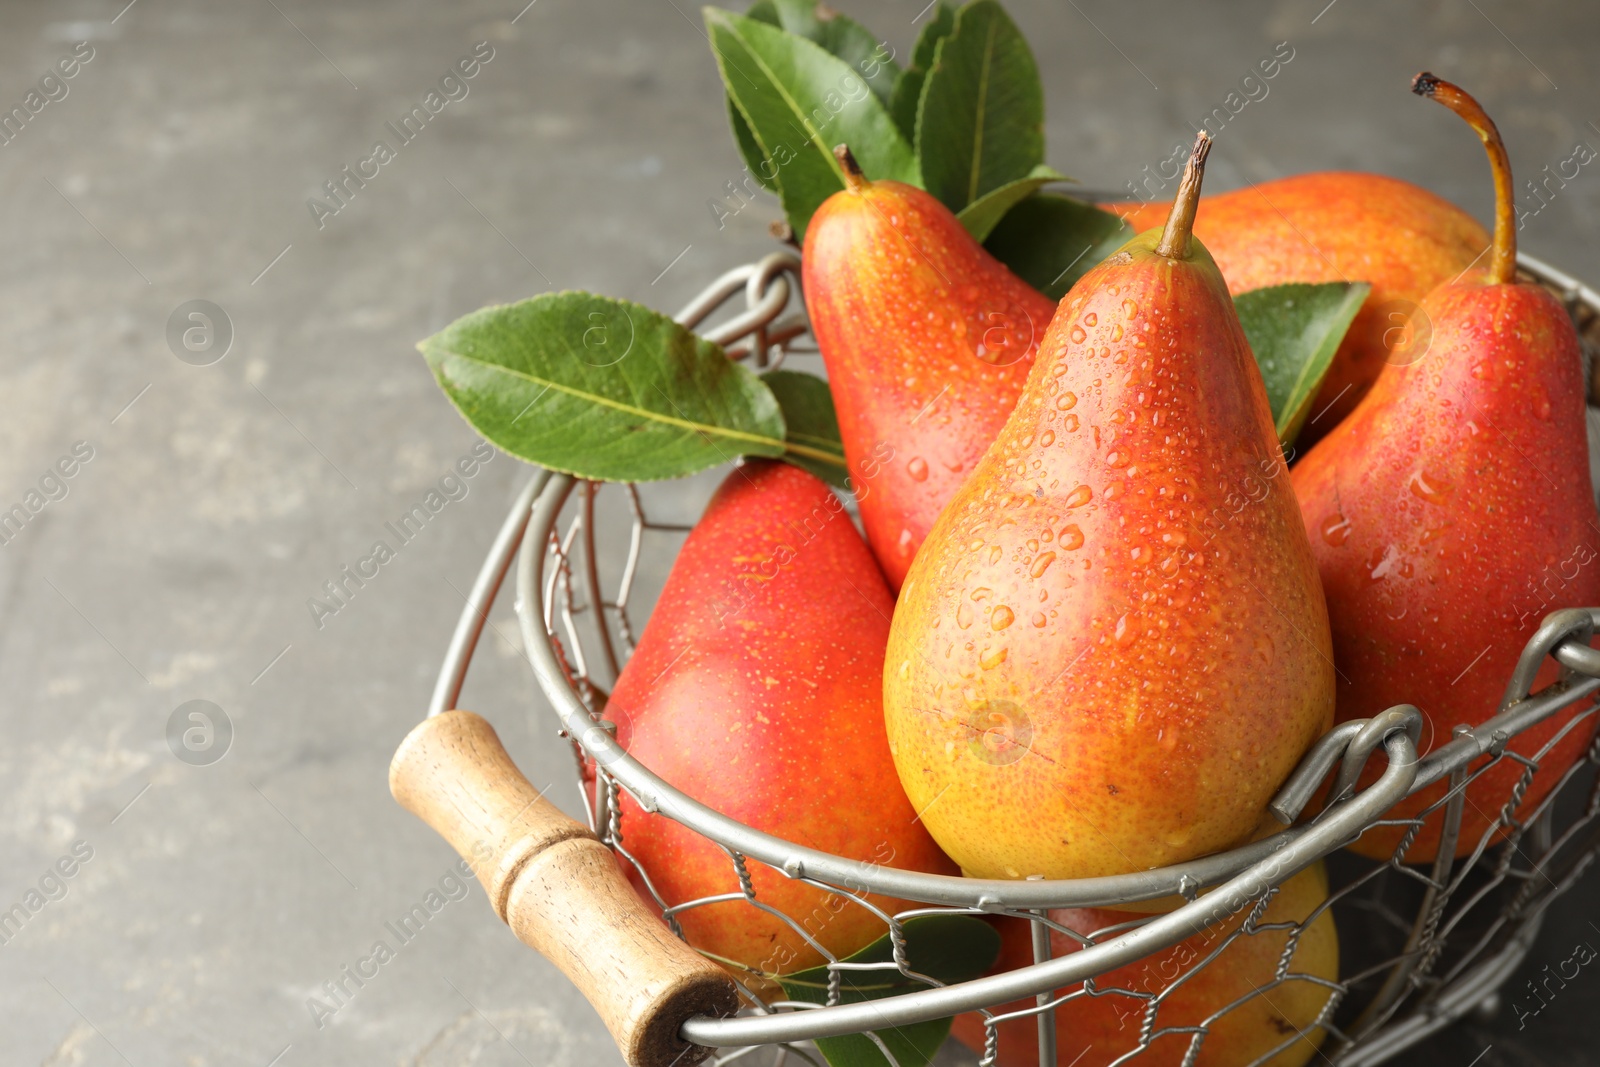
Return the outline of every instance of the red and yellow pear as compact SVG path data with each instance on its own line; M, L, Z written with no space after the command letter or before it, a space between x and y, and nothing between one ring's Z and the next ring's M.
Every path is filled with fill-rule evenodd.
M750 460L729 474L681 549L644 632L606 705L605 717L616 723L618 742L652 771L693 798L747 825L830 853L889 866L944 873L955 870L924 831L897 780L887 746L881 708L881 665L894 599L838 496L812 475L783 463ZM624 792L621 802L622 844L639 865L634 881L647 900L651 886L670 906L741 889L733 862L720 845L662 815L647 813ZM676 916L690 944L725 962L768 976L801 970L821 962L821 956L784 920L740 900L692 908ZM860 905L750 860L748 870L757 900L783 911L838 957L856 952L886 932L883 922ZM872 903L891 912L905 904L873 895Z
M1191 1067L1220 1067L1261 1062L1272 1067L1300 1067L1314 1056L1323 1034L1312 1026L1326 1008L1338 977L1338 941L1332 914L1325 907L1329 885L1321 862L1285 881L1247 931L1250 906L1170 948L1095 978L1096 994L1076 997L1056 1007L1057 1061L1062 1067L1105 1067L1122 1061L1138 1067L1181 1067L1199 1026L1207 1031ZM1039 1063L1037 1019L1030 1015L997 1023L998 1067L1035 1067ZM1142 917L1109 909L1051 910L1048 918L1087 938ZM1033 963L1029 922L999 917L1002 947L995 971L1010 970ZM972 1012L955 1018L952 1035L976 1051L984 1050L986 1035L982 1015ZM1147 1047L1127 1060L1119 1059L1139 1048L1144 1016L1155 996L1162 994ZM1053 930L1050 937L1052 957L1080 950L1080 941ZM1292 935L1291 924L1301 925L1283 978L1277 972ZM1033 1007L1033 1002L1015 1002L992 1009L996 1015Z
M1027 378L1037 346L1052 313L1052 304L983 249L952 213L930 194L896 181L867 181L844 146L836 151L847 186L821 205L807 226L803 258L806 302L812 330L827 367L848 466L867 537L891 584L897 590L915 554L945 504L970 473L1007 418Z
M1221 274L1192 231L1208 138L1200 136L1167 225L1137 237L1083 277L1064 298L1039 348L1039 363L999 436L937 521L901 589L883 673L890 748L907 792L935 839L970 876L1073 878L1117 874L1175 863L1245 841L1304 752L1332 723L1333 674L1325 605L1260 376Z
M1425 713L1424 750L1448 742L1456 725L1475 727L1494 715L1523 648L1548 611L1600 604L1600 524L1591 493L1579 346L1571 320L1559 300L1541 286L1516 280L1516 221L1509 159L1494 124L1471 97L1449 82L1422 73L1413 88L1465 117L1488 149L1496 191L1494 245L1486 268L1439 286L1420 305L1432 338L1411 363L1388 365L1353 415L1307 453L1291 473L1328 601L1338 665L1338 719L1366 718L1399 703L1414 703ZM1495 825L1526 767L1505 758L1468 785L1457 854L1468 854ZM1592 726L1572 730L1543 758L1512 817L1524 818L1587 746ZM1506 748L1529 759L1566 727L1574 708L1516 735ZM1419 863L1435 858L1444 817L1438 811L1427 820L1405 858ZM1407 828L1372 828L1354 847L1373 857L1389 858ZM1443 798L1448 783L1440 782L1403 802L1390 817L1414 818ZM1548 662L1537 685L1556 676Z
M1427 190L1395 178L1362 172L1318 172L1278 179L1206 198L1194 231L1212 254L1233 294L1291 282L1367 281L1372 289L1340 345L1312 407L1313 419L1300 434L1302 446L1324 435L1350 413L1390 359L1403 358L1413 342L1407 329L1412 311L1429 291L1461 274L1482 257L1490 237L1472 216ZM1166 203L1106 204L1138 229L1158 224L1170 208Z

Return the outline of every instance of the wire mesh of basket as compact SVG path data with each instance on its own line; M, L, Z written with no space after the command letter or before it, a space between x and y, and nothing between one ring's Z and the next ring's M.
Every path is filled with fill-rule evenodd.
M985 1067L996 1064L1004 1025L1029 1027L1041 1067L1078 1062L1074 1031L1057 1024L1106 997L1129 1037L1117 1057L1082 1062L1195 1062L1235 1019L1276 1020L1283 1039L1251 1061L1260 1064L1313 1040L1328 1061L1353 1066L1384 1062L1475 1008L1492 1005L1537 936L1546 908L1579 879L1600 850L1600 740L1595 739L1600 652L1590 648L1600 609L1572 608L1551 612L1526 647L1497 716L1420 755L1422 716L1409 704L1334 728L1312 748L1271 804L1284 829L1252 844L1166 868L1093 879L996 881L926 874L821 852L762 832L711 810L659 778L618 746L604 710L606 692L633 650L638 630L634 602L643 563L663 561L687 526L653 520L637 486L590 483L540 470L517 496L471 591L435 689L430 716L453 708L489 610L516 558L516 611L538 689L557 714L559 733L572 748L591 830L636 872L636 881L676 933L686 913L719 905L758 908L785 925L826 962L829 983L819 1002L782 999L769 975L750 968L738 985L746 1004L735 1018L690 1018L681 1034L727 1063L771 1046L775 1059L820 1063L815 1040L860 1033L899 1067L881 1034L913 1023L976 1012ZM759 368L810 352L798 299L799 261L785 252L723 274L676 317L696 328L742 291L744 308L702 334ZM934 913L1006 917L1029 924L1033 960L999 973L949 986L915 972L905 950L905 923ZM723 849L729 868L728 891L689 900L663 900L649 871L631 855L619 795L625 790L643 811L680 822ZM890 934L891 959L870 963L841 961L819 940L816 914L787 915L760 896L751 872L765 866L826 893L830 908L859 908ZM1184 997L1206 969L1243 951L1272 959L1271 977L1200 1013ZM1468 784L1508 761L1521 769L1496 818L1460 859L1455 856ZM1600 324L1600 296L1561 272L1523 256L1521 269L1562 297L1584 337L1586 363ZM1273 913L1284 883L1326 856L1331 882L1326 900L1301 916ZM1175 895L1185 903L1163 914L1124 916L1099 930L1067 925L1054 909L1113 908ZM1538 802L1524 803L1529 784L1546 755L1574 733L1590 739L1584 754ZM1347 935L1337 978L1302 964L1308 942L1329 936L1324 916L1332 912ZM865 1003L848 996L848 978L877 969L926 987ZM1363 860L1338 850L1368 828L1386 825L1406 829L1388 862ZM1405 856L1424 818L1442 817L1445 844L1430 865L1407 864ZM1560 713L1567 715L1556 735L1530 755L1508 749L1512 737ZM1449 789L1415 819L1385 817L1397 801L1444 780ZM1557 681L1533 692L1535 677L1548 658L1560 665ZM1329 799L1311 818L1300 818L1331 773ZM892 914L868 898L873 894L913 904ZM1384 767L1375 782L1356 788L1369 760ZM1284 1000L1299 1005L1304 1024L1289 1023ZM607 554L596 536L626 546Z

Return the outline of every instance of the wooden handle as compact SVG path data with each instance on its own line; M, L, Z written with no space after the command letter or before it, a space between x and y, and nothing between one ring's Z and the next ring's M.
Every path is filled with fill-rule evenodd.
M728 1016L737 1009L737 992L728 974L679 940L634 892L609 849L588 830L544 800L512 762L488 721L471 712L454 710L423 721L400 744L390 767L390 789L397 801L443 836L474 868L496 911L521 941L541 952L574 983L598 1012L631 1067L684 1067L701 1062L713 1050L687 1044L678 1034L683 1021L695 1015Z

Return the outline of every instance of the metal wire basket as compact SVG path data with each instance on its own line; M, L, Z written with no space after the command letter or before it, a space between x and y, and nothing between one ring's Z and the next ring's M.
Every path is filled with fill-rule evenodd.
M1079 997L1124 995L1140 1023L1136 1054L1158 1040L1187 1040L1183 1063L1195 1063L1215 1019L1170 1026L1161 1013L1172 990L1100 988L1094 980L1249 909L1249 919L1226 933L1226 941L1273 931L1285 941L1274 980L1255 992L1263 998L1285 983L1313 982L1327 990L1317 1021L1323 1059L1350 1067L1384 1062L1472 1010L1496 1004L1499 989L1527 954L1549 904L1573 885L1600 850L1599 740L1537 805L1523 806L1523 792L1554 739L1532 758L1506 751L1506 740L1579 700L1586 704L1562 731L1593 731L1599 707L1589 700L1600 688L1600 653L1590 648L1600 609L1563 610L1549 616L1526 647L1498 715L1418 758L1421 714L1411 705L1336 727L1313 747L1272 804L1285 823L1294 822L1328 774L1336 770L1330 803L1315 818L1250 845L1163 869L1073 881L994 881L923 874L830 855L768 835L713 811L665 782L619 747L603 714L604 692L634 647L631 605L642 560L683 527L650 520L636 486L591 484L541 470L521 491L488 554L453 637L431 702L430 717L454 707L479 635L516 555L516 613L539 691L554 709L580 775L586 758L595 764L598 787L585 793L590 831L630 862L617 791L714 841L727 852L741 891L657 908L670 926L689 909L745 898L750 907L773 908L755 897L747 865L763 864L875 913L894 936L894 960L876 965L912 977L899 934L908 918L937 913L1014 916L1032 923L1035 962L1004 973L866 1003L840 1003L836 980L826 1005L761 999L748 985L738 1016L689 1018L680 1033L688 1042L718 1050L720 1064L773 1045L775 1064L794 1056L818 1063L807 1042L975 1012L984 1018L984 1065L995 1062L997 1025L1022 1016L1036 1017L1041 1067L1071 1057L1056 1032L1056 1008ZM1331 908L1363 950L1347 953L1343 977L1333 982L1294 969L1298 935L1308 925L1259 922L1274 887L1383 820L1396 801L1446 778L1452 788L1429 812L1443 808L1447 836L1459 829L1467 783L1506 759L1524 766L1520 783L1505 799L1499 821L1463 860L1444 847L1430 870L1348 857L1331 865ZM803 351L796 257L781 252L723 275L678 315L693 328L743 290L744 310L702 334L727 346L730 356L768 367ZM1188 900L1176 910L1084 936L1046 917L1052 908L1113 907L1173 894ZM1600 296L1571 278L1524 255L1523 270L1561 295L1584 332L1600 320ZM918 902L916 909L887 916L862 899L867 892ZM1529 688L1547 656L1561 666L1560 680L1534 694ZM1373 756L1387 761L1381 777L1358 792L1354 783ZM608 557L597 545L596 531L625 536L626 550ZM791 915L781 917L825 956L832 976L843 968ZM1050 931L1074 938L1079 950L1051 959ZM998 1006L1021 1000L1028 1006L1001 1012Z

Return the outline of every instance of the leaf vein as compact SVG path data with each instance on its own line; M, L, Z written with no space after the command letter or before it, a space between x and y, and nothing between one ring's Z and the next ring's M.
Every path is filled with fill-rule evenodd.
M526 381L544 386L552 390L651 421L675 427L690 432L704 433L781 448L784 443L777 439L758 434L735 430L667 415L622 402L595 392L585 392L555 381L511 367L438 346L429 346L430 350L441 355L456 358L493 371L501 372Z
M994 41L998 28L997 22L990 19L979 79L974 126L973 160L970 173L967 202L971 203L977 197L981 176L986 104L994 46Z

